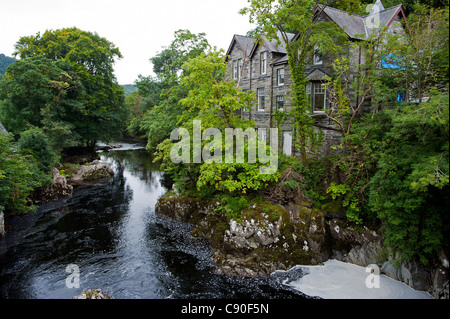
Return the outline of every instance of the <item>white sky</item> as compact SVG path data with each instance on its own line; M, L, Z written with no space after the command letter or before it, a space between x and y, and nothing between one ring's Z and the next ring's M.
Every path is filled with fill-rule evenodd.
M120 84L132 84L140 73L145 76L152 74L152 66L149 59L161 51L163 46L168 46L173 40L175 31L181 29L188 29L193 33L204 32L210 44L219 48L227 49L234 34L244 34L254 27L248 21L248 17L240 15L238 10L248 5L247 0L122 0L0 0L0 52L10 57L14 51L14 45L21 36L29 36L50 29L57 29L69 27L75 27L87 31L96 32L115 44L123 54L123 59L117 61L115 65L115 74Z

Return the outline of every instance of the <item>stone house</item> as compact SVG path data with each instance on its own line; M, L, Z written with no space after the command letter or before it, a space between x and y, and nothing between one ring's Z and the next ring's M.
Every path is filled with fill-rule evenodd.
M257 102L249 112L242 111L241 116L246 119L254 120L256 128L262 128L260 138L266 139L268 127L277 127L273 114L277 110L289 112L291 107L290 96L292 82L285 42L277 47L276 40L269 40L263 36L257 41L251 37L239 35L234 35L226 54L226 61L228 66L226 80L234 79L243 91L252 90L255 94ZM319 15L318 21L332 21L344 30L349 39L355 43L363 41L381 26L386 26L385 32L402 33L401 19L406 17L402 5L399 5L385 9L381 1L377 0L372 9L367 16L351 15L344 11L330 7L316 6L315 13ZM342 135L325 113L330 107L330 95L324 84L323 77L332 75L333 71L331 58L326 55L322 56L315 51L305 67L305 74L310 82L306 88L311 104L310 113L314 120L314 126L324 132L324 142L321 152L327 155L332 145L339 144ZM291 155L295 152L292 141L292 123L288 116L279 133L282 138L280 147L286 154ZM364 57L361 53L361 49L347 48L346 52L349 56L351 67L356 70L356 66L364 64ZM370 100L366 100L362 110L370 110ZM289 40L294 40L299 35L293 34L288 34ZM349 92L350 96L357 100L358 96L353 92Z

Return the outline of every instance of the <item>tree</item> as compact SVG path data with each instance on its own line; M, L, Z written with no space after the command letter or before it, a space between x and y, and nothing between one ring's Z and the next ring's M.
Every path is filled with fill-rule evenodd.
M226 82L223 78L226 71L226 66L223 51L212 51L189 60L183 66L186 71L180 82L191 89L186 97L179 102L185 107L181 118L182 128L192 136L197 124L201 136L206 136L214 131L213 140L203 139L200 145L189 139L189 154L184 154L187 160L175 165L172 158L174 144L172 140L166 140L158 146L157 159L163 159L165 169L172 174L176 183L176 187L179 192L199 192L200 196L210 197L226 195L227 201L234 202L244 194L260 190L269 183L275 181L280 177L276 169L272 173L264 174L260 169L268 164L261 161L250 162L238 161L238 155L234 151L234 143L238 149L237 136L232 136L231 140L227 140L226 133L227 129L242 131L253 127L254 123L241 118L236 114L236 110L250 107L255 100L251 92L240 92L233 81ZM249 157L251 140L256 141L256 136L245 141L241 153L244 159ZM264 143L257 144L259 148L263 148L263 152L272 154L272 150ZM203 155L203 162L194 160L198 154L194 149L201 151ZM227 150L232 150L232 156L227 157ZM216 159L211 161L211 156Z
M204 33L194 34L187 30L179 30L174 33L175 38L170 45L154 57L150 59L153 65L153 70L157 78L147 77L140 77L136 84L139 89L139 93L142 97L142 109L144 114L141 119L137 118L134 122L140 122L140 132L146 132L148 139L147 149L155 149L157 145L165 139L169 137L171 131L177 126L178 118L183 112L184 108L178 102L187 96L189 89L185 84L180 83L180 79L186 71L183 66L185 62L199 55L210 47Z
M442 91L448 91L449 75L449 23L448 10L430 8L427 6L417 5L414 12L409 16L405 24L405 35L401 38L397 35L387 35L388 48L393 55L397 57L396 61L398 68L391 70L390 74L385 74L398 89L406 93L406 102L410 99L417 99L419 103L423 102L421 98L430 94L429 90L433 88Z
M8 67L8 71L5 76L0 82L0 94L5 100L0 106L0 118L7 128L18 137L21 132L31 127L43 127L48 134L52 144L57 150L70 144L78 142L78 135L75 129L74 119L82 118L85 111L84 106L84 91L81 83L70 64L61 60L55 61L39 56L17 61ZM65 126L66 134L61 130ZM55 130L58 126L60 130Z
M318 45L320 53L336 54L340 48L336 41L344 38L344 33L336 24L318 21L320 14L313 14L318 2L313 0L251 0L249 6L241 10L241 14L249 15L250 23L256 23L261 28L267 38L277 40L281 44L280 35L289 57L289 66L291 71L293 83L291 90L292 105L290 114L293 120L295 145L299 148L302 161L307 162L308 134L312 133L312 120L310 116L310 105L306 91L307 81L304 70L309 57L314 49L314 45ZM297 36L290 42L287 32L291 30L297 31ZM319 9L323 11L323 6Z
M15 55L19 55L23 59L39 56L56 61L64 61L72 66L73 72L77 75L84 90L84 108L82 117L73 118L73 123L82 141L89 147L93 147L98 140L108 141L120 134L124 125L125 109L123 108L124 96L123 88L119 86L113 73L113 67L116 58L121 58L122 56L118 48L111 42L95 33L84 31L74 28L45 31L42 35L38 33L33 36L21 37L15 46L16 50Z

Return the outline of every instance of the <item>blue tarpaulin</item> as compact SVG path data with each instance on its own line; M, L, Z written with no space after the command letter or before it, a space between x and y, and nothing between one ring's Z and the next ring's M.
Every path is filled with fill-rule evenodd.
M402 57L392 54L388 54L384 56L383 57L381 61L381 67L387 69L396 69L405 70L405 68L401 67L401 65Z

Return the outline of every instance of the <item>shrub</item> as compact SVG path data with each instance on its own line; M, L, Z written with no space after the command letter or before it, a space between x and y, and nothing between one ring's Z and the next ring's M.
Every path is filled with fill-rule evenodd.
M47 136L43 133L42 129L38 128L31 128L21 133L20 138L18 142L18 147L23 153L27 153L31 155L38 161L39 169L43 171L48 171L54 165L56 157L52 150Z

